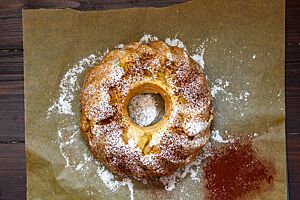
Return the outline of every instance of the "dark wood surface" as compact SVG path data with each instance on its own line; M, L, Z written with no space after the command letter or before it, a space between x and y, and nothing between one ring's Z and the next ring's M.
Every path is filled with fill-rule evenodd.
M97 10L147 6L160 7L183 2L184 0L102 0L98 1L94 0L83 0L79 1L63 0L29 0L25 1L15 0L0 0L0 199L26 199L26 167L24 147L24 121L23 60L22 33L22 8L64 8L69 7L80 10ZM289 188L290 199L295 200L300 199L300 0L286 0L286 105L286 122Z

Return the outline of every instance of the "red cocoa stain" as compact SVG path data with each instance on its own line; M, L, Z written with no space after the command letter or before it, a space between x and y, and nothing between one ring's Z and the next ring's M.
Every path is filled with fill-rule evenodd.
M242 197L246 194L252 191L258 190L262 184L271 184L273 181L273 177L274 169L272 165L263 160L258 158L256 152L252 149L252 145L249 142L245 144L238 143L227 145L218 150L214 154L208 161L203 168L205 177L207 181L205 187L207 190L207 195L208 199L213 200L234 200Z

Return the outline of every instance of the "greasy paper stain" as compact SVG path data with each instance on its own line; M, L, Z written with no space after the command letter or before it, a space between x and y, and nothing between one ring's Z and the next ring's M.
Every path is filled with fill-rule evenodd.
M251 192L258 192L261 187L270 186L273 182L274 168L272 164L258 157L255 151L252 147L251 141L249 140L246 142L236 142L233 144L226 145L218 149L205 165L203 169L206 180L205 187L207 191L207 198L213 200L234 200L242 197Z

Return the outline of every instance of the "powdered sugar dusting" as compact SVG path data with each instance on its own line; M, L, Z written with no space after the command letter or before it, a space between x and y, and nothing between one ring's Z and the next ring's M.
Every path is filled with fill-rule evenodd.
M168 45L173 46L177 46L175 47L181 48L185 50L187 53L187 49L183 42L177 38L166 38L165 41Z
M154 36L150 34L146 34L148 33L144 34L144 36L142 36L141 40L140 38L140 42L144 43L148 43L152 41L156 41L159 40L158 37Z
M201 42L203 43L198 47L195 50L196 53L191 56L202 68L203 70L205 67L204 57L205 49L206 45L205 42Z
M205 62L204 64L203 54L194 54L191 56L204 70L204 66Z
M214 130L213 129L211 138L215 141L219 142L220 143L233 143L235 142L233 138L232 138L225 140L224 140L220 134L220 131L218 130Z
M121 49L126 45L122 44L117 44L116 46L115 44L115 49Z
M229 82L227 81L226 80L223 84L223 80L220 79L216 79L215 82L216 83L212 86L211 91L212 97L216 97L216 95L220 92L226 93L226 92L225 88L229 86Z
M201 154L197 156L197 158L193 161L184 167L177 170L176 172L169 176L160 177L160 182L165 186L165 190L167 191L171 191L175 189L176 187L176 183L181 180L185 178L188 175L190 175L190 177L193 181L198 182L200 182L201 172L200 174L201 168L201 166L203 162L206 158L211 156L211 145L209 142L204 148Z
M67 71L60 83L60 94L58 100L54 101L52 106L49 107L48 112L48 116L49 116L51 112L57 110L59 114L65 114L74 115L71 104L74 98L75 91L79 90L79 86L77 82L78 76L84 71L86 67L95 65L98 62L103 58L99 57L95 56L97 55L92 54L86 58L84 58L77 63L70 69Z
M209 123L204 121L195 119L196 120L188 120L185 124L186 131L189 136L195 136L200 133L204 131L208 128L209 124Z
M71 118L70 123L66 125L62 126L58 126L57 135L57 141L54 142L57 143L62 156L65 160L65 168L71 168L77 171L82 171L82 173L88 173L89 169L96 163L98 166L97 173L99 177L102 181L110 190L115 191L122 186L127 186L130 192L130 196L131 200L135 199L134 198L133 189L133 185L132 181L128 178L124 178L121 182L114 179L114 175L112 174L99 163L93 159L88 149L85 149L85 153L79 151L77 147L83 144L82 138L79 127ZM73 106L75 95L80 87L78 83L79 76L82 76L83 72L88 68L95 65L101 61L103 56L100 54L93 54L79 61L71 68L66 72L63 78L60 83L59 95L58 99L54 101L52 106L49 107L48 111L47 118L50 118L52 113L56 112L57 114L74 116L75 114L73 108ZM113 70L114 74L110 74L113 81L117 80L124 72L119 69ZM107 53L109 51L105 51L103 55ZM76 152L76 156L72 155Z
M246 90L239 90L237 94L233 94L233 93L227 91L227 87L231 86L230 85L230 82L226 80L218 79L216 79L213 84L211 90L212 97L217 98L217 96L222 94L223 96L222 101L227 101L230 103L238 102L243 101L247 104L248 98L250 95L250 93Z
M88 81L82 91L81 105L83 112L85 126L91 127L91 133L94 135L90 144L92 150L97 158L101 160L104 155L113 159L108 160L102 160L102 162L108 162L111 170L119 173L123 170L127 170L136 177L141 178L146 178L148 174L144 172L147 168L160 176L166 173L169 169L168 162L179 163L185 164L185 160L179 158L176 149L181 148L191 151L201 147L205 144L209 138L200 134L208 128L212 117L210 110L210 97L207 90L202 92L201 87L204 81L201 69L191 71L188 55L184 52L180 51L173 53L172 57L179 57L174 62L178 67L171 68L171 73L167 77L160 77L159 81L164 82L168 91L172 94L178 93L178 96L174 95L173 106L178 108L175 114L171 112L171 116L176 118L166 122L165 130L160 130L160 137L153 137L155 141L151 142L154 133L150 135L134 128L122 118L117 120L115 119L123 107L122 101L117 105L112 99L124 99L130 90L133 84L150 79L156 79L159 74L159 70L165 69L163 66L167 65L168 54L158 53L154 53L151 59L145 58L143 55L139 61L129 67L125 67L126 73L119 73L121 76L111 75L111 72L117 70L111 66L119 68L124 66L123 55L126 59L131 58L132 52L141 45L138 43L132 43L125 47L125 49L120 51L120 57L116 57L113 52L109 52L103 63L103 68L98 68L87 76ZM137 124L145 126L152 122L157 116L154 105L154 101L149 98L143 101L136 96L132 101L139 105L129 109L138 115L143 113L143 117L135 116ZM157 143L159 141L158 147L153 147L159 149L159 153L152 155L144 155L144 150L148 147L148 154L152 149L150 145ZM184 126L185 134L180 135L172 134L176 130L171 127L180 127ZM169 39L168 41L182 49L184 43L177 39ZM165 44L159 43L153 43L155 48L165 48L171 50ZM187 116L188 121L182 123L181 116ZM130 163L124 168L120 169L120 165L123 163ZM100 145L93 145L97 141L106 141ZM94 79L95 75L100 73L104 76ZM162 158L166 163L159 162ZM188 137L189 135L195 137L194 139ZM181 101L187 102L180 105ZM136 51L138 55L142 53ZM164 71L165 75L169 72Z
M106 169L104 168L106 167L98 167L97 172L98 175L108 188L113 192L117 191L120 187L125 186L127 186L129 190L130 194L130 199L133 200L134 200L134 192L133 188L134 188L133 182L129 178L125 178L121 181L115 180L115 176Z
M139 125L144 127L149 125L154 122L158 114L158 105L155 98L150 94L140 94L135 96L131 99L128 110L131 117L132 116L133 121L137 123Z
M97 174L103 183L112 191L117 191L119 187L127 186L130 192L132 200L134 197L133 184L131 180L125 177L122 181L115 180L115 176L99 163L93 159L88 150L85 152L78 152L78 158L74 158L70 152L76 152L79 145L84 145L79 129L78 125L74 124L73 119L72 119L69 125L58 127L56 144L58 144L61 154L65 161L65 168L70 168L85 173L89 170L93 163L98 165ZM68 115L73 116L77 113L74 112L74 100L75 96L78 92L79 87L78 82L79 77L88 67L93 66L101 60L102 56L93 54L88 57L83 59L77 63L69 70L65 74L60 84L60 93L58 99L54 101L52 106L49 107L48 112L48 118L54 112L61 115ZM170 177L161 178L161 180L166 186L166 190L170 191L176 187L176 181L180 180L188 174L191 175L192 180L198 181L200 180L198 171L201 161L196 160L184 168L179 170ZM125 145L123 141L119 141L115 135L119 133L114 132L111 136L110 141L115 144L121 146L125 146L124 151L135 156L141 154L134 145L134 143ZM207 126L201 121L194 122L186 125L192 135L194 135ZM153 117L156 112L153 108L154 102L150 99L147 100L152 110L145 111L152 115L149 119L141 118L138 120L140 124L146 126L153 121ZM109 74L111 82L111 84L117 83L119 78L124 74L123 68L118 68L118 64L116 63L117 70L112 70L117 74ZM177 38L168 38L164 41L170 45L179 47L187 51L187 49L182 41ZM204 67L204 62L203 58L204 52L204 47L199 47L200 51L193 55L194 60ZM158 40L158 38L149 34L145 34L140 41L144 43ZM166 137L166 133L162 132L151 140L150 144L155 145L160 141L162 137ZM156 165L154 157L150 155L142 162L151 162L154 166ZM100 133L99 126L94 126L92 132L96 133ZM112 130L117 124L113 125L108 125L111 127L100 127ZM182 112L184 108L174 109L174 112ZM125 47L122 44L115 47L119 49ZM110 101L108 99L102 98L106 101ZM124 94L126 94L127 90L124 90ZM176 115L176 113L172 113L171 115ZM111 151L115 151L112 148ZM143 113L144 111L139 111Z

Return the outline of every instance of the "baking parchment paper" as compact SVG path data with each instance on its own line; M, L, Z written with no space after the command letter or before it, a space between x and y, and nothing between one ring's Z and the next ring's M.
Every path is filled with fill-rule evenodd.
M174 36L184 42L189 54L196 53L198 46L205 46L204 58L205 64L204 70L211 86L220 86L225 83L226 93L221 89L215 88L220 92L214 100L214 107L216 114L213 128L220 131L223 137L239 135L258 134L253 143L261 157L274 163L276 173L273 188L258 195L256 199L286 199L286 163L284 85L284 1L255 0L241 1L194 1L163 8L136 8L116 10L83 12L69 9L59 10L23 10L25 85L25 118L27 173L27 199L130 199L130 191L125 187L121 187L113 193L98 175L105 170L93 160L80 134L78 127L80 114L78 98L84 75L80 66L97 64L99 56L108 49L113 49L116 44L138 41L145 33L149 33L163 40ZM166 191L158 183L143 184L134 180L134 199L204 199L203 179L195 181L188 176L176 184L176 188L170 192ZM65 94L74 95L70 114L61 114L58 110L49 114L49 108L55 104L64 85L63 80L67 73L78 74L73 91ZM92 56L94 63L85 63L84 58L94 54L96 58ZM69 71L73 66L77 67L75 71ZM230 83L227 87L226 80Z

